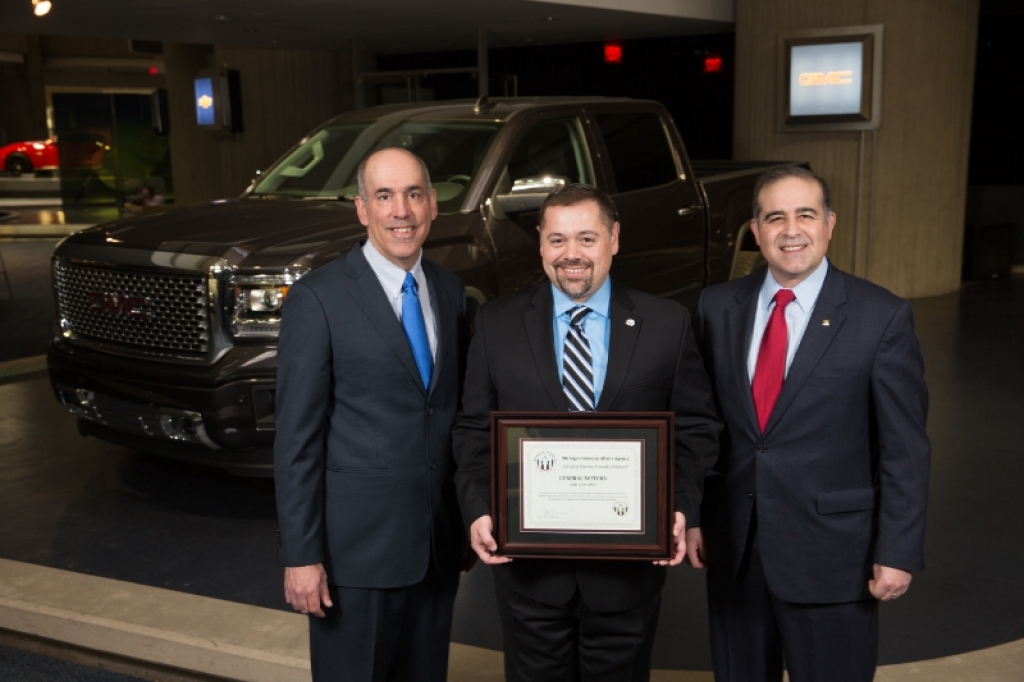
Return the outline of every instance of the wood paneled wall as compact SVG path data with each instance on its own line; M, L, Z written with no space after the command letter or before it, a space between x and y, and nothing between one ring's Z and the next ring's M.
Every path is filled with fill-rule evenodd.
M222 184L220 150L213 133L201 129L196 125L194 98L194 79L201 70L208 67L212 49L207 46L190 44L164 43L165 77L168 91L169 143L176 205L181 206L207 201L228 195Z
M830 182L838 221L828 256L836 265L878 283L907 298L948 293L959 288L967 181L967 165L979 0L846 0L840 3L815 0L736 0L736 79L734 155L737 159L805 159ZM864 132L780 133L776 128L777 69L783 68L778 50L778 37L794 31L881 23L884 28L882 110L879 130Z
M224 197L238 196L250 183L257 171L266 168L312 129L351 106L353 87L351 52L247 48L165 44L165 61L171 110L171 135L173 172L179 206ZM201 131L195 123L193 100L193 80L200 68L238 69L240 73L244 132L236 134Z

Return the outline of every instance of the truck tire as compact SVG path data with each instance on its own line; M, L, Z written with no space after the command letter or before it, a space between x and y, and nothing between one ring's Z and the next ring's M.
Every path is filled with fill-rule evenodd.
M737 253L735 257L734 262L730 276L730 280L738 279L766 267L767 263L760 251L748 251L744 250Z
M28 158L20 154L11 154L6 160L5 169L11 176L18 177L25 173L30 173L32 170L32 163Z

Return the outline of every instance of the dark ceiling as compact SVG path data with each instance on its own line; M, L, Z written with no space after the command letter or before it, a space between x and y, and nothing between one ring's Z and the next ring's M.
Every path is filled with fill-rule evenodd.
M364 0L113 0L54 0L51 12L45 17L33 17L31 0L1 0L0 5L0 31L15 33L139 39L208 44L327 49L342 49L358 38L367 51L382 54L474 48L478 26L487 27L489 42L494 47L701 34L731 31L732 0L682 0L674 5L677 16L652 13L666 6L653 0L635 0L631 3L594 0L390 0L381 3ZM602 7L627 5L632 11L606 9Z

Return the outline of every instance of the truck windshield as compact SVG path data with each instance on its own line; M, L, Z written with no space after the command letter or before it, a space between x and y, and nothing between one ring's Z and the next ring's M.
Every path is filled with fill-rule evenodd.
M362 159L377 150L390 147L404 148L420 156L426 163L437 195L439 211L447 213L459 211L468 188L500 125L496 123L397 121L392 119L368 123L327 126L314 133L265 175L253 188L251 195L299 198L338 198L353 200L357 193L357 168Z

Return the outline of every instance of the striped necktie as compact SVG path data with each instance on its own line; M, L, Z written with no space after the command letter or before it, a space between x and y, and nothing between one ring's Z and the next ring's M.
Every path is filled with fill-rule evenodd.
M583 328L583 320L592 310L585 306L576 306L568 311L570 319L570 327L565 343L563 359L563 389L567 398L570 411L595 411L594 394L593 366L589 342Z

